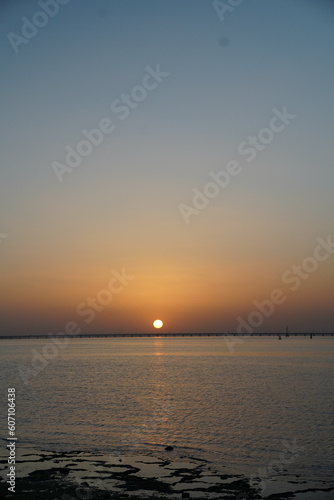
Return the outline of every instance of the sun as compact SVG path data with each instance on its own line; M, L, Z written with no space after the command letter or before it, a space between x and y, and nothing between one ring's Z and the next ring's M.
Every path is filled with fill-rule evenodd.
M163 322L160 320L158 319L153 322L153 326L157 329L159 329L163 326Z

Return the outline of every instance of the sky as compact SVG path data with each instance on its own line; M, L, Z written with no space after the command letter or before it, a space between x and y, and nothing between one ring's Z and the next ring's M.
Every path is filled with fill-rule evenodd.
M288 325L292 332L333 332L334 235L333 218L334 199L333 130L334 121L333 4L325 0L249 0L239 1L173 0L67 0L2 1L0 6L1 120L0 304L1 335L60 333L72 321L85 333L153 332L152 320L162 319L164 332L280 332Z

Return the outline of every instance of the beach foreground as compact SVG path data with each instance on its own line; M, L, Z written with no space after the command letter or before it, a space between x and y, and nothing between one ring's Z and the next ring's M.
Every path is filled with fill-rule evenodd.
M21 451L17 467L15 494L9 494L6 479L6 458L2 456L1 461L3 472L1 473L0 494L20 500L38 500L51 499L72 500L141 498L146 499L180 499L184 498L203 499L227 499L248 500L265 498L269 499L326 500L333 498L334 486L324 483L321 489L306 488L299 480L276 484L276 492L267 491L265 496L261 491L261 480L254 478L250 481L247 477L240 475L227 475L215 469L209 462L190 457L180 456L172 456L164 451L160 457L144 456L120 457L76 451L70 452L48 452L27 448Z

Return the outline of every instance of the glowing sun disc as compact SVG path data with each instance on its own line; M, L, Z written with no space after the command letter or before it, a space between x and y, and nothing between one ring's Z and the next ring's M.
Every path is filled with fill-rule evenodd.
M153 322L153 326L158 329L162 327L163 326L163 322L160 320L158 319Z

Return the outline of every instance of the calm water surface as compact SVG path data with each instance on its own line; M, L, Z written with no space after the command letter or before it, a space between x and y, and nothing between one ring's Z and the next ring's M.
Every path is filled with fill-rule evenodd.
M186 455L204 459L226 467L228 471L253 475L274 461L281 462L284 455L284 471L307 481L315 479L332 480L334 469L334 401L334 380L333 376L334 338L283 337L279 342L276 337L245 338L242 344L236 344L234 354L229 353L224 338L206 337L194 338L146 338L74 339L38 374L25 385L18 373L18 367L31 363L32 349L41 352L46 340L0 341L1 382L2 394L6 396L7 387L17 387L17 435L21 446L31 444L40 449L65 451L74 450L105 451L116 454L151 453L158 455L166 444L173 445L178 456ZM6 415L1 413L3 423Z

